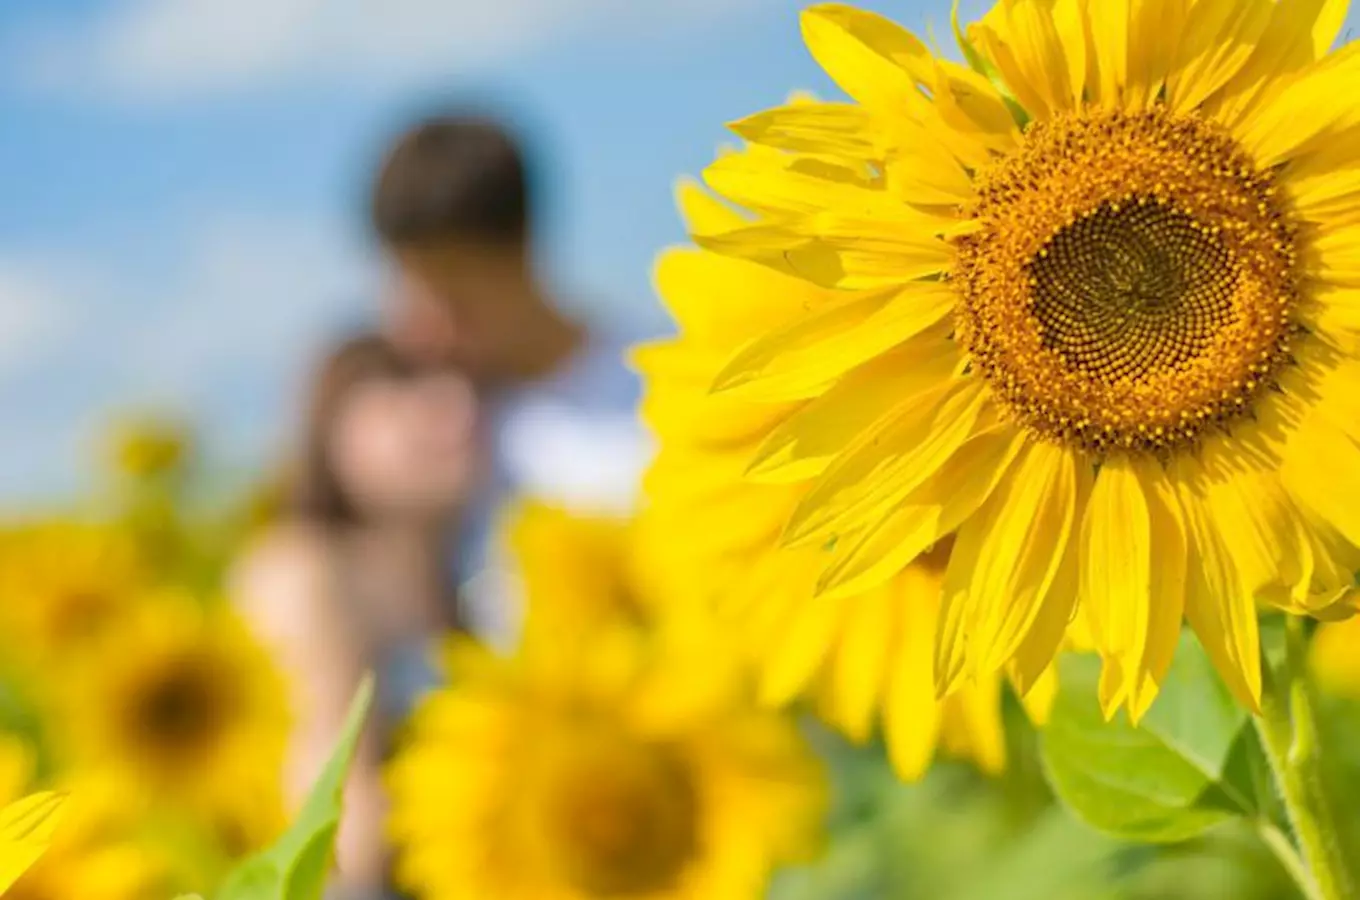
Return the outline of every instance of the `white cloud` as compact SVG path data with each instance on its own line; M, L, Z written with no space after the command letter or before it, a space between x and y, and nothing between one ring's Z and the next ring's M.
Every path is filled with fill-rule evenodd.
M60 268L40 263L0 258L0 375L23 367L49 350L73 321L72 295L75 290L75 281L70 274L60 274Z
M104 17L37 37L20 52L30 77L54 86L91 88L137 99L171 99L204 92L238 89L263 82L289 78L397 77L465 70L481 66L536 45L572 38L590 32L673 24L676 20L716 15L769 0L132 0Z
M305 351L329 325L363 301L374 281L368 259L361 247L352 247L329 223L279 221L246 217L224 217L198 229L186 243L179 264L168 273L165 283L154 287L153 314L132 328L129 358L130 374L148 386L193 385L194 381L246 367L280 368Z
M228 464L251 463L273 447L297 398L301 381L323 343L348 322L364 318L373 299L376 270L363 250L330 223L223 216L158 246L154 262L102 258L67 260L66 270L92 274L63 282L37 276L38 266L0 265L0 407L5 409L6 439L0 447L0 496L44 496L77 483L92 429L117 409L150 407L186 411L210 430L211 446Z

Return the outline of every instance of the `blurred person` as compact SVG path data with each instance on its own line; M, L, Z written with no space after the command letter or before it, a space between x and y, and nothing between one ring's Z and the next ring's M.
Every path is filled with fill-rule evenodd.
M454 581L445 556L476 469L476 402L467 378L445 364L417 363L395 352L383 339L367 335L344 344L326 360L314 381L292 493L280 517L258 538L239 566L236 592L250 621L293 679L298 720L287 776L294 803L303 799L336 743L350 701L365 670L378 673L378 698L351 775L337 849L340 898L382 897L385 857L381 830L385 807L378 768L395 725L404 718L416 696L438 680L428 661L429 639L457 625Z
M627 342L565 315L539 271L535 241L534 173L524 150L508 129L490 118L448 112L421 121L398 137L381 164L371 194L370 221L390 264L390 281L382 303L382 327L396 347L413 359L451 359L475 378L487 415L489 473L478 489L456 559L469 578L460 594L470 622L481 637L503 643L513 639L519 613L501 548L492 546L489 523L507 495L532 495L584 513L631 511L648 447L634 410L639 394L637 379L622 362Z

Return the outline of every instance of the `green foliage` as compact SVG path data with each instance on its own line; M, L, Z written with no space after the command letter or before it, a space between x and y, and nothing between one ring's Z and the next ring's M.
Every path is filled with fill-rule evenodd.
M332 858L334 841L342 811L343 787L371 704L373 686L371 677L365 679L355 697L339 742L295 822L273 847L244 861L231 872L217 894L217 900L321 900Z
M1289 879L1255 832L1261 821L1278 821L1275 801L1254 729L1220 686L1200 648L1188 639L1161 698L1139 732L1121 721L1105 724L1095 697L1097 669L1093 659L1078 657L1063 661L1065 686L1049 728L1036 734L1012 697L1007 703L1008 767L1000 779L987 779L967 766L940 761L921 784L903 785L893 775L879 746L854 747L823 731L813 731L814 742L831 769L837 801L829 822L832 837L826 855L815 865L780 875L771 900L1163 900L1169 896L1184 900L1297 900ZM1077 817L1056 801L1047 781L1053 776L1055 764L1085 789ZM1146 831L1169 833L1177 827L1189 840L1151 845L1142 840ZM1143 814L1120 819L1120 802ZM1140 770L1143 765L1169 766L1172 778L1156 769ZM1093 818L1104 815L1103 831L1090 826Z
M775 888L772 900L1027 900L1101 900L1125 896L1101 891L1127 850L1117 842L1100 836L1053 806L1034 764L1031 731L1027 730L1017 704L1011 704L1011 767L999 781L988 780L966 766L941 762L921 784L902 785L890 771L880 747L854 748L823 732L816 735L820 750L831 765L838 801L829 823L834 839L825 858L815 866L782 875Z
M1140 728L1133 727L1122 714L1106 723L1096 697L1100 666L1093 657L1073 656L1062 661L1060 693L1051 720L1042 737L1042 755L1049 780L1059 798L1086 823L1112 836L1143 842L1179 842L1230 819L1270 817L1273 810L1264 757L1244 711L1223 686L1199 645L1187 632L1160 695Z

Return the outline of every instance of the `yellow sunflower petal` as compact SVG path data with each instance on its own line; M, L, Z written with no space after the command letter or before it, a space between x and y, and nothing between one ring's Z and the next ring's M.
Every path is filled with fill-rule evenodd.
M1136 667L1148 634L1148 599L1151 591L1152 545L1150 513L1141 482L1131 460L1121 457L1105 461L1099 473L1082 522L1083 564L1081 568L1081 601L1088 614L1093 634L1104 655L1118 659L1127 668Z
M816 282L843 289L871 288L887 284L896 284L937 275L946 270L953 261L953 249L941 238L947 223L923 216L904 205L896 209L878 209L868 213L849 208L829 210L819 214L806 225L809 234L815 237L832 252L827 255L808 255L801 270Z
M1249 59L1271 17L1273 4L1270 0L1198 0L1191 5L1175 51L1167 84L1167 102L1177 112L1187 112L1199 106L1225 85Z
M1125 107L1131 109L1145 109L1160 96L1170 71L1175 44L1168 36L1181 34L1191 0L1132 0L1130 7L1131 16L1128 35L1127 74L1124 92Z
M1210 480L1205 490L1206 507L1238 576L1240 588L1250 596L1282 605L1305 598L1312 573L1311 546L1307 540L1296 511L1274 472L1266 474L1236 473L1231 477Z
M1057 697L1059 686L1056 659L1044 671L1042 675L1025 691L1021 691L1021 703L1030 720L1039 728L1047 724Z
M1013 686L1031 715L1046 714L1052 698L1044 699L1044 687L1047 682L1049 691L1056 690L1052 683L1056 678L1056 656L1063 645L1075 614L1079 593L1080 546L1074 526L1073 536L1063 554L1049 593L1054 614L1040 616L1018 646L1007 669ZM1090 491L1090 478L1083 468L1078 468L1076 509L1082 508ZM1064 609L1071 611L1066 618L1056 611Z
M1097 98L1095 89L1098 82L1096 71L1096 55L1091 50L1091 22L1087 0L1055 0L1052 13L1061 43L1067 54L1067 70L1070 82L1070 96L1073 107L1079 106L1085 100L1089 83L1093 100Z
M729 128L743 138L754 143L788 151L839 156L857 160L873 160L882 157L889 143L888 138L864 109L853 105L833 103L814 103L782 107L760 113L729 124Z
M1291 452L1282 469L1283 480L1291 495L1313 515L1337 530L1352 545L1360 546L1360 505L1352 499L1360 495L1360 448L1339 428L1319 416L1298 429L1291 441Z
M895 150L918 156L920 149L935 144L973 168L988 162L988 150L1013 146L1016 126L1002 99L987 81L968 69L937 59L922 42L899 26L875 14L839 4L824 4L805 11L802 20L804 39L814 58L848 94L877 114L892 133Z
M930 661L938 616L940 581L938 573L914 566L903 571L892 587L902 613L898 650L890 672L884 708L884 729L890 759L898 776L910 782L922 776L933 758L940 727L940 704L936 699Z
M1360 137L1348 131L1360 122L1360 107L1351 100L1353 88L1360 76L1360 44L1351 44L1311 67L1261 99L1253 111L1236 130L1238 139L1262 167L1270 167L1286 161L1303 152L1310 146L1328 140L1346 140L1360 147ZM1299 116L1298 110L1308 110L1308 116Z
M929 340L930 334L923 340L911 341L850 373L819 397L807 403L772 430L753 456L747 474L753 479L767 484L806 480L824 472L833 459L852 445L864 432L903 405L944 382L960 363L957 347L947 340Z
M878 589L865 592L850 601L844 613L848 619L845 630L832 662L829 691L837 723L854 740L862 742L870 736L878 704L886 689L890 673L889 666L897 651L898 619L897 605L903 601L885 585Z
M923 205L941 205L954 207L974 199L976 191L970 173L942 146L927 140L905 152L896 154L883 164L887 177L887 189L907 203Z
M868 107L884 110L902 109L917 98L917 81L904 63L929 59L929 53L923 44L897 25L875 14L839 4L823 4L806 9L801 19L804 40L815 60L846 93Z
M888 578L958 528L990 495L1006 472L1022 444L1021 439L1009 431L999 430L978 435L962 445L934 477L894 505L882 519L859 534L839 540L827 556L830 562L818 581L818 589L829 601L845 596Z
M1069 72L1069 60L1053 17L1052 4L1043 0L1001 0L985 20L975 27L976 40L1028 112L1044 118L1074 106L1072 87L1074 80Z
M931 80L934 86L935 109L942 123L959 138L948 145L955 152L963 151L971 144L976 144L976 151L962 153L962 158L973 164L979 163L976 154L990 152L1008 152L1014 149L1020 138L1015 119L1003 98L989 81L975 72L932 57Z
M995 775L1005 770L1006 748L1000 708L1000 681L994 677L968 686L943 701L940 740L942 746L951 756L971 760L984 772Z
M913 399L881 427L866 432L827 469L807 493L790 516L784 539L787 544L803 543L843 532L852 532L874 521L881 513L907 495L940 468L972 434L985 408L986 394L975 381L967 380L947 384Z
M1172 487L1157 466L1123 459L1107 462L1098 476L1082 529L1086 553L1081 601L1107 667L1101 678L1104 713L1110 718L1120 704L1127 703L1134 722L1144 714L1165 677L1178 639L1184 610L1186 552L1178 505Z
M878 357L944 319L957 302L954 293L943 285L922 288L894 289L846 298L760 337L735 356L714 379L714 390L742 394L756 400L784 400L811 397L854 367ZM946 344L943 333L933 343Z
M0 894L9 889L19 877L35 863L48 848L62 820L66 799L64 794L45 792L31 795L0 809Z
M1216 118L1230 126L1239 121L1276 82L1319 57L1318 43L1325 41L1330 46L1344 21L1349 0L1279 0L1273 7L1271 16L1252 54L1245 64L1224 87L1213 109Z
M1102 103L1114 107L1122 105L1125 91L1130 79L1130 31L1132 27L1132 0L1098 0L1087 4L1091 36L1097 61L1098 91L1093 91Z
M747 223L746 218L705 190L699 182L691 178L681 178L674 190L677 207L690 233L722 232L738 228Z
M1284 172L1284 181L1298 214L1319 223L1327 230L1343 226L1354 226L1360 218L1360 150L1360 146L1344 137L1293 161Z
M1184 614L1187 556L1185 527L1174 487L1158 463L1144 463L1137 468L1148 506L1153 544L1153 563L1146 642L1136 669L1130 670L1127 705L1131 718L1137 723L1151 705L1170 667L1179 641Z
M1360 699L1360 655L1355 652L1356 646L1360 646L1360 616L1344 622L1326 625L1317 631L1309 647L1309 666L1320 687L1328 693L1354 700Z
M1243 589L1229 552L1223 545L1223 537L1216 531L1205 501L1191 480L1179 482L1179 498L1186 527L1188 557L1185 613L1188 620L1220 674L1239 701L1254 711L1259 709L1261 689L1260 642L1255 599Z
M775 706L787 703L803 691L826 659L846 620L837 605L812 596L810 591L804 586L799 593L786 620L786 628L771 639L761 671L759 689L761 704Z
M673 249L664 253L657 262L654 277L660 295L686 338L725 344L747 340L774 324L791 321L826 302L827 292L764 266L692 249Z
M952 690L969 665L972 674L984 676L1005 667L1040 618L1057 620L1065 627L1075 602L1075 596L1049 596L1076 525L1078 484L1077 461L1067 449L1043 442L1032 442L1021 454L1013 468L981 510L959 530L945 580L943 621L936 647L936 680L942 696Z
M769 215L808 214L830 206L874 203L882 194L871 189L867 170L818 157L779 154L774 161L747 153L733 153L721 157L703 172L704 180L715 192L744 207Z
M696 244L721 254L752 260L824 287L854 290L896 285L942 273L953 259L949 244L937 237L942 231L929 226L932 221L904 206L883 217L857 214L849 210L830 210L805 219L755 225L719 234L695 235Z
M691 437L698 447L723 447L757 438L786 419L794 407L791 403L757 404L711 394L711 381L723 360L696 348L693 340L681 339L663 341L635 347L628 357L632 367L655 386L643 397L638 409L640 420L660 438L680 433Z

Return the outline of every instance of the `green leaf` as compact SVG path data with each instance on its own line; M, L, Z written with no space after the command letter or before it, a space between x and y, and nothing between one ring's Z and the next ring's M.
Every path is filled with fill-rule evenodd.
M1060 809L1053 806L1012 843L969 877L964 872L960 889L950 895L958 900L990 900L1001 897L1011 900L1048 900L1060 896L1092 896L1092 892L1108 879L1125 847L1119 843L1095 833Z
M321 900L332 858L334 840L342 811L343 787L372 701L373 685L370 675L361 684L352 703L343 732L331 757L294 823L271 848L244 861L228 875L217 895L218 900Z
M1196 641L1187 635L1181 642L1172 670L1142 728L1132 727L1122 713L1109 723L1103 720L1097 697L1099 662L1092 656L1072 656L1062 661L1060 693L1050 722L1041 737L1044 770L1056 794L1077 816L1096 829L1124 839L1155 843L1183 841L1229 818L1260 815L1262 803L1257 768L1261 752L1244 712L1237 708Z
M1219 779L1239 734L1247 724L1249 714L1236 701L1191 632L1186 631L1182 635L1173 664L1157 698L1143 720L1142 725L1211 779Z

